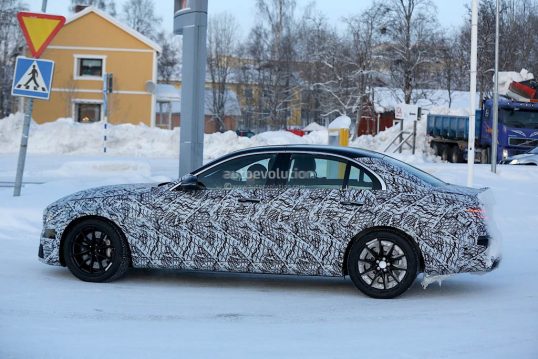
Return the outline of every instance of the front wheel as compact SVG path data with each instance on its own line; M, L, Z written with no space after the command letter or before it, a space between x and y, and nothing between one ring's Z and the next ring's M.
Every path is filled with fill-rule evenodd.
M387 299L397 297L406 291L416 279L419 260L416 252L409 241L391 232L377 232L366 235L353 243L348 257L347 266L348 272L355 286L366 295L375 298Z
M63 247L63 253L66 265L72 273L74 275L81 280L91 282L100 282L111 281L124 275L129 267L130 259L130 252L127 244L121 233L112 225L104 221L93 219L88 219L77 224L67 233Z

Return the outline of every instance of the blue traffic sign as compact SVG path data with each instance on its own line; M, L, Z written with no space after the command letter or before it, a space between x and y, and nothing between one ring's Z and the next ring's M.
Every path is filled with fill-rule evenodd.
M19 56L16 61L15 71L13 80L12 91L12 95L48 100L50 95L54 66L54 62L49 60L36 59Z

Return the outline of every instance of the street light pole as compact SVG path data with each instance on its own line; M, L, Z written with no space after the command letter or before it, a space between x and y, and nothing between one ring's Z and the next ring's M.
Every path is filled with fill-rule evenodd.
M499 81L498 77L499 67L499 5L499 0L496 0L496 26L495 49L495 82L493 112L493 131L492 133L491 170L494 174L497 172L498 140L498 117L499 87Z
M179 170L180 177L191 172L203 164L203 158L205 105L205 83L207 55L206 50L207 24L208 0L175 0L174 27L174 33L183 35L181 102L181 112Z
M478 36L478 0L472 0L472 8L471 42L471 56L470 79L470 95L469 118L469 127L468 150L467 154L468 160L468 167L467 186L472 186L474 177L475 144L476 102L476 92L477 70L477 42Z

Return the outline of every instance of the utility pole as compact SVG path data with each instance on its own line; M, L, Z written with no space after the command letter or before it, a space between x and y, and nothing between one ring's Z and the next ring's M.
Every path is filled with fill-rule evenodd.
M477 57L478 23L478 0L472 0L472 16L471 39L471 55L470 78L470 95L469 118L469 127L468 150L467 154L468 160L468 169L467 186L472 186L474 178L475 143L476 103L476 93L477 71Z
M183 35L181 105L180 147L179 164L179 176L182 177L202 165L203 161L203 148L205 117L205 82L207 53L206 47L208 0L175 0L174 27L174 33Z
M493 112L493 128L492 137L491 166L491 170L493 173L497 173L498 134L498 117L499 87L498 75L499 69L499 4L499 0L496 0L496 26L495 49L495 82Z

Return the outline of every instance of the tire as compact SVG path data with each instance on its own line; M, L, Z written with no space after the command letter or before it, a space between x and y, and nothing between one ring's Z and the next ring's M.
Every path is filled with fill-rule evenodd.
M409 288L417 277L419 260L417 252L409 241L391 232L384 231L367 234L353 243L348 256L347 269L352 281L359 290L368 296L381 299L389 299L399 296ZM384 248L381 254L378 248ZM400 270L394 268L401 268Z
M491 151L490 147L488 147L486 148L481 150L481 159L480 163L483 164L489 164L491 156L490 155Z
M436 142L432 142L431 147L434 154L434 155L439 156L441 155L441 146L440 144Z
M112 281L121 277L127 272L130 262L130 251L128 245L121 232L113 225L104 221L96 219L88 219L77 224L67 233L63 247L63 254L66 265L72 274L81 280L89 282L103 282Z
M463 158L463 154L459 147L456 145L454 146L452 146L450 153L450 162L455 163L461 163Z
M441 150L440 148L441 153L440 155L442 160L444 161L448 161L449 157L449 146L447 145L442 145Z

